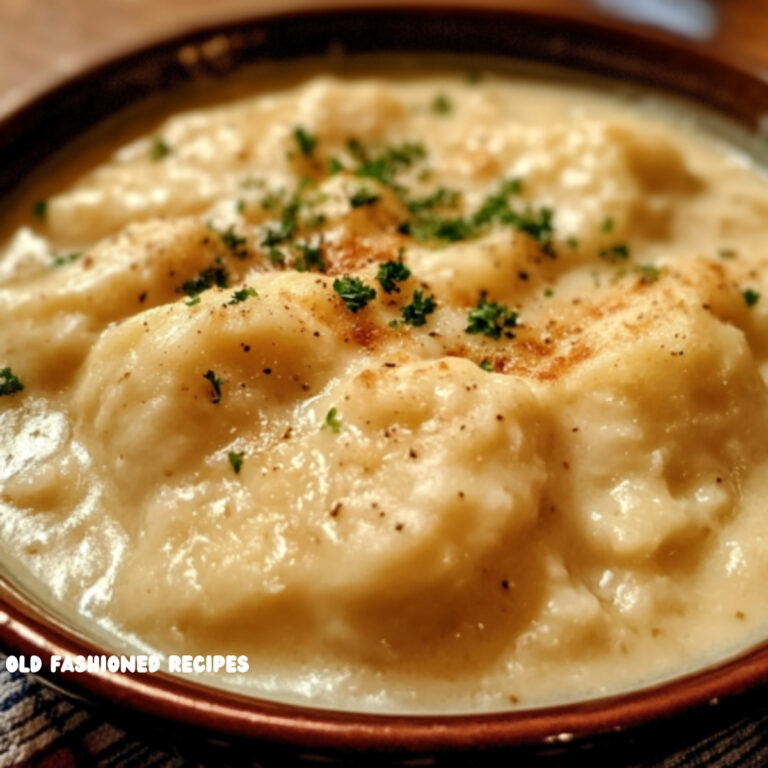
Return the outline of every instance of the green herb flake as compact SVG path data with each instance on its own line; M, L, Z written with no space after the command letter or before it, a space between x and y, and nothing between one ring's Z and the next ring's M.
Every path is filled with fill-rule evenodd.
M324 214L316 214L306 219L305 224L306 228L314 229L319 227L326 223L327 219Z
M430 211L436 208L453 207L457 205L460 199L460 194L445 187L439 187L434 193L422 198L417 198L404 202L409 211L414 214L420 214L426 211Z
M422 326L426 324L427 320L427 316L435 311L437 305L433 295L424 297L422 290L418 290L414 292L411 303L401 308L401 314L404 322L414 326Z
M315 180L309 176L303 175L299 180L298 186L297 188L299 192L303 192L316 186Z
M301 204L298 198L294 198L283 210L281 216L281 222L278 229L267 229L262 245L270 247L280 244L290 239L294 234L298 228L298 215Z
M200 304L201 298L199 294L193 294L189 299L184 302L186 306L191 307Z
M245 236L237 235L234 230L234 225L230 225L226 230L219 230L209 222L208 227L219 236L222 242L236 257L241 258L247 257L247 239Z
M243 465L244 459L244 452L239 452L229 451L228 456L229 462L233 470L236 475L240 474Z
M202 377L210 382L212 389L212 397L211 402L218 405L221 401L222 390L221 389L222 381L212 370L208 370Z
M359 140L350 137L347 142L347 149L350 154L357 161L361 163L367 162L368 158L368 152Z
M553 228L553 210L547 207L536 209L529 207L522 211L515 211L510 208L509 201L510 196L520 194L523 188L521 179L512 178L503 182L497 193L488 197L472 218L473 225L479 226L495 222L511 226L528 235L537 242L543 251L553 259L556 255L552 244Z
M327 413L321 429L328 429L334 433L339 434L343 425L337 415L338 412L336 407L331 407Z
M354 139L350 139L347 144L348 151L359 164L354 173L361 178L370 178L386 185L392 185L396 174L399 170L412 166L416 161L426 158L426 151L422 144L415 142L406 142L400 145L388 147L373 157L360 142Z
M607 248L601 249L599 253L600 258L610 263L614 263L628 259L630 255L629 247L625 244L615 244Z
M285 194L284 190L281 189L276 191L270 191L261 199L260 204L261 208L266 211L274 209L281 205Z
M601 228L603 232L608 233L612 232L616 223L612 217L607 217L603 222Z
M385 293L400 292L397 283L403 282L408 279L411 275L410 269L400 261L388 261L381 264L377 273L376 278L380 284Z
M364 308L371 301L376 298L376 290L362 282L362 280L356 277L344 276L345 277L335 279L333 283L333 288L343 301L348 310L355 313Z
M470 334L481 334L493 339L499 339L503 333L508 338L514 338L515 334L510 329L517 325L518 316L517 312L508 309L505 305L495 302L489 302L486 297L486 293L482 292L477 304L468 314L468 324L464 331Z
M548 287L546 288L545 288L543 292L543 296L546 298L550 298L554 296L554 291L552 288Z
M235 210L239 213L243 213L246 207L246 203L244 199L241 198L236 201L235 206Z
M10 367L5 367L0 370L0 396L11 396L24 390L24 386L20 379L14 374Z
M285 257L283 253L278 249L273 247L268 250L267 256L271 263L277 265L285 265Z
M221 263L217 263L204 270L196 277L182 284L176 291L190 296L194 296L215 286L220 288L224 288L228 287L229 279L229 273Z
M294 129L293 136L302 154L307 157L311 155L317 145L318 141L317 137L310 135L302 126L298 126Z
M79 260L84 256L83 252L71 252L71 253L55 255L52 259L50 266L52 268L58 268L75 262Z
M662 272L660 268L650 264L644 264L642 265L636 265L635 270L639 275L643 283L652 283L657 281L661 276Z
M328 175L332 176L336 175L344 170L344 168L340 160L336 157L332 157L328 160L327 171Z
M750 308L756 305L760 299L760 293L750 288L748 288L742 293L746 306Z
M448 242L458 242L468 239L476 234L476 228L471 221L460 217L452 218L426 217L404 222L398 228L399 232L410 236L419 241L432 240L440 240Z
M523 188L522 180L518 178L511 178L502 181L496 193L488 196L473 217L473 221L477 226L495 221L506 224L516 224L518 215L510 209L508 197L522 194Z
M527 234L536 241L549 256L554 256L551 243L551 237L553 233L553 227L552 222L553 212L551 208L543 207L537 210L529 209L520 214L516 214L515 218L511 222L521 231Z
M731 248L721 248L718 253L719 257L724 260L730 260L734 259L738 257L738 253L735 249Z
M149 154L150 154L150 159L154 162L159 162L172 153L172 148L163 138L159 137L154 140L151 146Z
M500 187L500 193L508 196L511 195L520 195L523 191L523 182L521 178L516 177L512 177L502 181Z
M294 270L301 272L306 272L312 270L325 272L326 266L323 257L321 248L317 246L311 246L304 244L299 244L294 246L301 254L294 262Z
M445 93L438 93L431 102L431 110L435 115L445 116L449 114L453 111L453 103Z
M251 287L245 287L234 292L228 304L231 305L235 305L243 302L252 297L257 297L258 295L255 289Z
M350 204L352 208L367 206L374 204L380 200L380 195L375 193L364 187L362 187L353 194L350 198Z
M480 368L487 372L494 372L494 367L490 360L485 359L478 364Z
M569 236L565 241L567 246L572 249L576 249L579 245L579 241L577 237L573 236Z
M35 202L32 207L32 213L34 217L40 220L45 220L47 216L48 208L48 200L42 199Z

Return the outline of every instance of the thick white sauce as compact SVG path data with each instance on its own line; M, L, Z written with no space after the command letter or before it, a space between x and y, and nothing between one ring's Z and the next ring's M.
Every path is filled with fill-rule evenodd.
M478 81L444 75L416 78L314 77L300 84L171 117L49 197L43 218L26 217L0 254L0 368L9 367L0 401L0 533L5 559L40 578L40 588L82 615L164 652L248 654L252 671L240 683L256 693L309 699L315 704L383 710L482 710L534 705L612 692L684 671L757 640L768 628L766 518L768 401L764 376L768 354L768 185L744 157L688 123L583 86L489 75ZM346 308L333 280L356 276L377 295L358 311ZM377 277L381 263L401 259L412 274L388 294ZM419 326L408 311L417 290L436 304Z

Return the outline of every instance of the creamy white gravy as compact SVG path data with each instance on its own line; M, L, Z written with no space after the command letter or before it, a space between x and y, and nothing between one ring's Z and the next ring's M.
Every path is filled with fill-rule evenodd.
M695 113L664 113L590 86L525 77L428 73L420 77L310 77L223 104L184 109L92 164L29 189L12 214L0 263L0 497L0 533L5 562L37 579L37 590L100 628L167 653L247 653L252 671L236 683L255 693L361 710L478 711L537 705L610 693L703 665L764 635L768 622L767 462L768 185L744 155L697 128Z

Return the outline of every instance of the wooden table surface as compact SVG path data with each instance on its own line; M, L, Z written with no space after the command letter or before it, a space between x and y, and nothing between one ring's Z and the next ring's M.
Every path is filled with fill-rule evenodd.
M262 11L366 4L365 0L199 0L0 0L0 117L39 92L83 67L127 50L136 45L204 25L215 20L232 20ZM724 52L733 51L764 62L768 77L768 0L486 0L485 5L554 9L577 16L594 9L606 14L666 18L666 24L687 26ZM419 0L419 4L447 5L443 0Z

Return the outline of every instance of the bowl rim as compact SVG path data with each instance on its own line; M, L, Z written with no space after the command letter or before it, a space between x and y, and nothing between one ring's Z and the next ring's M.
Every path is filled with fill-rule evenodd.
M432 43L445 40L439 26L453 20L462 27L475 22L477 31L496 25L513 32L514 51L505 52L510 58L540 60L647 84L702 101L753 128L768 110L768 80L745 60L723 57L663 32L564 13L464 3L436 5L386 5L266 13L203 27L155 42L94 65L52 87L0 119L0 197L19 185L27 168L38 166L48 155L125 103L157 90L173 87L196 77L220 76L259 59L271 58L269 45L286 29L297 29L327 50L329 32L346 23L347 36L360 24L425 21L436 34L425 46L408 49L429 52ZM479 714L379 714L316 708L261 699L201 684L162 672L150 675L102 672L81 674L40 672L49 682L83 696L215 733L285 745L328 750L418 753L461 749L561 745L603 734L618 732L758 692L768 684L768 639L722 661L672 679L624 693L555 705ZM12 652L43 657L45 671L52 656L100 655L108 652L46 610L12 581L0 573L0 645ZM179 50L200 45L216 36L224 36L232 45L225 60L203 61L194 72L180 62ZM88 109L64 131L53 132L48 123L102 91L109 97ZM674 74L682 61L694 66L695 74L676 81ZM649 70L638 68L651 53L659 58ZM164 72L160 80L152 75L152 62ZM612 39L609 51L594 43ZM542 41L550 45L536 51Z

